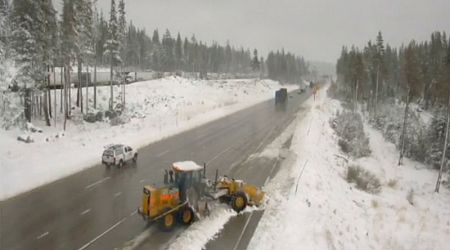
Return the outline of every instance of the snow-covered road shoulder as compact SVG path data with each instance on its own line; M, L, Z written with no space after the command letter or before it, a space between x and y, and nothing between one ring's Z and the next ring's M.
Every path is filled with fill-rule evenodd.
M372 155L355 161L349 160L339 149L335 133L328 123L330 119L341 106L338 102L327 97L323 89L315 101L311 100L312 111L299 124L290 149L297 154L297 160L294 165L283 168L268 185L267 191L271 199L247 249L405 249L446 249L450 238L450 191L444 187L439 195L432 192L437 173L416 162L405 160L403 166L397 166L398 153L394 146L384 140L380 133L365 124L365 129L369 136ZM382 183L382 191L375 195L357 189L346 181L347 164L356 164L375 173Z

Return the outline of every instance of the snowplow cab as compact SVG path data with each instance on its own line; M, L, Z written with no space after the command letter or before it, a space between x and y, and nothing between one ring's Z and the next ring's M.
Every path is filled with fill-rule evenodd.
M174 172L175 176L174 185L177 186L180 191L180 200L183 202L187 201L188 197L190 194L190 189L196 189L197 191L201 191L201 182L203 175L204 168L192 161L187 161L183 162L179 162L173 163L172 168Z
M180 191L180 202L187 204L194 212L196 218L200 218L208 215L210 211L207 197L208 195L208 189L205 177L205 166L201 166L192 161L187 161L183 162L178 162L173 164L172 168L175 174L175 180L174 182Z
M201 182L203 168L195 163L190 161L188 162L181 162L173 163L172 168L174 179L166 185L160 188L149 185L143 187L142 202L138 212L143 218L149 222L159 222L160 228L164 231L171 231L176 224L177 221L184 225L188 225L192 223L195 217L194 210L194 204L200 199L202 194L191 191L199 189Z

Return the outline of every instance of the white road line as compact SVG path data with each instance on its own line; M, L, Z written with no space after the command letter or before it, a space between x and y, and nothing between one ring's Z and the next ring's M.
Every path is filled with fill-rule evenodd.
M136 210L134 211L130 214L130 217L136 215L138 211Z
M126 246L122 248L119 249L124 250L134 250L138 248L138 246L139 246L155 232L156 228L154 227L149 227L151 228L147 228L141 233L136 237L129 241L124 244Z
M138 182L142 183L146 180L142 179Z
M167 150L165 151L160 153L155 156L160 157L170 152L171 151Z
M87 209L80 214L82 216L90 212L91 210L92 209Z
M298 177L295 190L295 196L297 193L298 187L300 180L300 179L302 176L307 164L309 160L307 158L306 162L305 162L303 167Z
M276 166L277 166L278 162L278 160L276 160L273 166L272 167L272 168L269 174L269 177L272 176L273 172L274 171Z
M235 245L234 246L233 250L236 250L240 243L245 232L251 218L253 214L254 213L251 213L247 220L245 225Z
M106 177L102 179L89 185L85 187L85 189L89 189L97 185L102 183L111 178L112 177Z
M82 250L87 248L88 247L96 241L112 230L116 227L118 226L126 220L126 217L125 217L109 228L104 232L93 239L89 242L84 245L80 248L77 250Z
M118 192L114 194L114 198L116 198L122 194L122 192Z
M278 162L279 161L275 161L274 165L272 166L271 171L270 171L268 176L267 177L267 178L264 183L264 185L265 187L271 178L271 176Z
M218 158L223 154L232 149L234 147L232 146L229 147L219 153L210 160L205 163L208 164L212 162Z
M266 186L270 179L270 175L269 177L268 175L264 183L264 186Z
M48 234L49 236L49 232L46 232L36 237L37 240L39 240L47 236Z
M256 150L255 149L254 154L258 152L261 148L266 140L267 139L269 138L275 129L275 127L273 127L267 135L266 135L258 146Z

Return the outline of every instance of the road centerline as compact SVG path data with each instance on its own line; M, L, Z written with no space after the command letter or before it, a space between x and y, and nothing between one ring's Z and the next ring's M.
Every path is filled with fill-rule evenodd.
M206 164L209 164L218 158L225 153L229 151L234 147L232 146L229 147L219 153L218 154L208 161L207 162Z
M92 209L87 209L85 210L81 213L79 214L82 216L90 212L91 210Z
M248 217L246 222L238 239L236 243L233 248L233 250L236 250L240 243L244 234L245 233L251 218L253 214L253 212L252 212L249 217Z
M49 232L48 231L36 237L37 240L39 240L49 235Z
M125 217L119 221L115 224L113 225L105 231L87 243L78 249L78 250L82 250L85 249L91 245L96 241L115 228L121 224L126 220L126 217Z
M171 151L167 150L165 151L164 151L156 155L158 157L159 157L163 156Z
M102 179L91 184L86 186L85 189L89 189L98 185L106 181L112 177L106 177Z

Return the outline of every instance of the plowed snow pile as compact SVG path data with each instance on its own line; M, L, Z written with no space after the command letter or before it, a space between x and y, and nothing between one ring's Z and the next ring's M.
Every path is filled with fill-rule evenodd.
M43 122L35 121L31 128L41 128L44 132L36 133L25 132L20 129L4 130L0 128L0 201L19 193L58 179L99 163L104 146L113 143L121 143L130 145L137 148L171 135L184 131L274 97L274 91L282 86L276 81L251 79L245 80L193 80L176 77L167 78L137 83L127 85L126 94L126 110L118 125L113 126L107 121L92 123L85 122L79 110L73 110L73 117L68 123L67 130L63 132L62 121L63 115L57 112L57 126L47 127ZM98 87L98 110L104 110L108 109L109 87ZM26 144L17 140L17 136L34 139L33 143ZM115 91L116 104L119 100L120 88L115 86ZM73 107L76 99L76 90L72 89L72 96ZM285 86L292 91L297 86ZM94 106L90 98L90 110ZM90 88L90 97L92 97L92 88ZM59 103L59 91L56 99Z
M338 102L327 98L323 89L316 100L308 101L312 108L307 117L300 122L293 140L291 151L297 152L297 163L280 171L266 188L271 199L266 206L264 214L247 249L374 249L447 249L450 238L450 193L447 187L442 187L440 194L434 194L434 188L437 172L418 163L405 159L403 166L397 166L398 154L394 146L383 139L382 135L365 124L365 130L370 138L371 156L347 163L347 158L338 148L336 136L328 121L340 106ZM373 173L380 179L382 186L381 192L377 194L370 194L357 188L346 181L347 164L356 164Z

